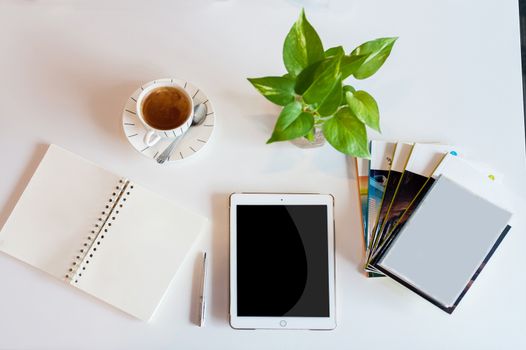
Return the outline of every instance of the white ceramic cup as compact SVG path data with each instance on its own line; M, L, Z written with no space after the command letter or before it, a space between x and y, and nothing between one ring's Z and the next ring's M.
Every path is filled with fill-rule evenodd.
M163 138L161 137L169 137L174 138L183 135L189 128L191 124L193 116L194 104L192 98L186 90L181 86L175 83L169 82L156 82L146 87L138 96L136 106L136 112L138 117L147 130L147 132L144 137L144 143L148 146L153 146ZM157 129L148 124L145 120L142 110L143 103L146 97L153 91L163 87L170 87L177 88L181 93L184 96L188 99L190 106L189 113L184 120L182 124L172 129L164 130Z

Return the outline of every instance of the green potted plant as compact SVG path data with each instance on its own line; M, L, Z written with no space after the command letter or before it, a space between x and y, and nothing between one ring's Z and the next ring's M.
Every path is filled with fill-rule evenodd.
M377 72L388 57L397 38L381 38L366 42L346 55L342 45L324 50L323 45L316 31L308 21L303 10L290 30L283 45L283 59L287 72L284 76L270 76L259 78L249 78L250 83L264 96L272 102L283 107L276 122L273 132L267 143L304 138L313 143L317 135L322 135L334 148L342 153L358 157L369 158L369 153L366 126L380 132L379 111L376 101L370 94L345 83L346 79L352 76L359 80L368 78Z

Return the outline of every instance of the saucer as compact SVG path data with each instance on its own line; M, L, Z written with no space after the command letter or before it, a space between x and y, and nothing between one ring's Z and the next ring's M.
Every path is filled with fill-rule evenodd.
M176 147L171 156L166 162L176 162L192 157L201 151L208 143L213 133L215 122L215 113L212 104L204 92L189 82L179 79L171 79L159 79L146 83L136 90L128 99L125 105L122 117L122 124L125 135L131 145L140 153L144 156L155 160L157 156L163 152L174 139L175 134L173 135L169 132L164 132L164 137L153 146L147 146L144 142L144 136L148 132L137 116L136 111L136 100L141 91L148 86L160 82L170 82L175 83L184 88L192 97L194 105L204 103L207 109L206 120L201 124L190 128L185 134Z

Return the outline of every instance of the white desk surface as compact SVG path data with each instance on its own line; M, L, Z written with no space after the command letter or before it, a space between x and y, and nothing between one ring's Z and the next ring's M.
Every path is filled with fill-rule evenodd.
M387 63L373 78L353 84L372 93L380 104L384 139L449 142L461 146L472 160L484 161L505 175L505 184L518 194L526 197L526 171L521 79L518 8L517 0L453 0L349 1L327 0L291 1L200 0L196 1L111 1L77 0L27 1L7 0L0 2L0 121L0 226L5 221L49 143L55 143L168 196L212 218L212 232L200 241L199 250L208 249L211 258L209 302L206 328L195 327L197 251L193 253L176 278L154 321L146 325L5 255L0 255L0 349L129 349L133 348L200 349L360 349L467 349L526 348L526 290L525 217L524 212L453 315L449 315L389 279L366 279L359 271L362 250L356 186L345 157L329 147L303 151L288 143L266 145L278 109L258 94L245 78L282 74L281 51L283 39L304 3L308 16L328 47L341 44L349 49L366 40L383 36L400 36ZM234 191L300 191L333 193L336 199L337 263L337 330L328 332L300 331L235 331L228 326L228 245L227 196ZM187 78L206 91L217 107L217 127L211 147L197 159L162 168L136 153L128 144L120 127L121 110L128 95L144 81L173 76Z

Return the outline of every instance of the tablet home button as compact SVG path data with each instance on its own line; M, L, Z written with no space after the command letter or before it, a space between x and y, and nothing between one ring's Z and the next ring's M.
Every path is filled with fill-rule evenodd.
M280 322L280 326L282 327L286 327L287 323L285 320L281 320Z

